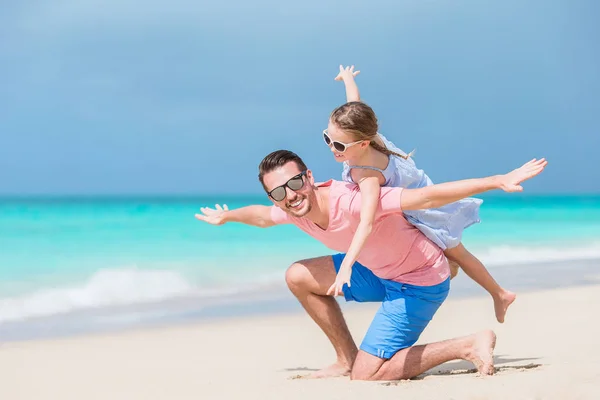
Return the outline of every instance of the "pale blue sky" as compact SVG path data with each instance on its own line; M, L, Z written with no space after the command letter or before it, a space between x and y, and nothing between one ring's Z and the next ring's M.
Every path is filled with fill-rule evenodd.
M333 80L339 64L355 64L362 72L358 79L363 97L378 113L383 133L406 151L417 149L416 162L437 182L504 172L535 156L550 159L548 170L525 186L528 192L600 192L600 45L600 3L594 0L498 1L358 1L332 2L313 0L294 3L274 0L201 2L189 0L149 1L116 0L40 1L23 0L0 6L0 194L260 193L256 167L262 156L275 149L286 148L299 152L320 179L340 178L341 166L334 161L320 136L331 110L345 100L343 85Z

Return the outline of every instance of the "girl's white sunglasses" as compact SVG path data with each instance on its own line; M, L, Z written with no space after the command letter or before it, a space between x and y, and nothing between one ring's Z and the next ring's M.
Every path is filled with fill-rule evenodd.
M345 143L337 141L331 140L327 132L327 128L323 132L323 137L325 142L329 147L333 147L336 152L340 153L344 153L347 149L348 148L359 143L363 142L363 140L356 141L351 143Z

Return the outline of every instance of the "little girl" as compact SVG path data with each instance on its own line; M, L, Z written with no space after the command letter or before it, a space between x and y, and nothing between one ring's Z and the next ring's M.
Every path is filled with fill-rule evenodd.
M360 101L359 90L353 78L361 71L354 71L354 66L345 68L340 65L340 72L335 79L344 81L346 87L347 103L334 110L331 114L327 129L323 133L325 142L331 149L336 160L344 164L342 176L344 180L358 184L362 193L361 220L335 281L327 293L335 295L341 293L344 283L349 285L353 265L370 233L378 204L381 186L416 188L434 184L422 170L417 168L413 160L378 132L378 123L374 111L367 105ZM467 198L436 209L429 209L404 212L406 218L442 249L450 262L452 275L456 275L459 265L467 275L489 292L493 299L496 318L500 323L504 322L506 311L517 295L500 287L481 262L461 244L462 230L479 221L479 208L482 201L474 198Z

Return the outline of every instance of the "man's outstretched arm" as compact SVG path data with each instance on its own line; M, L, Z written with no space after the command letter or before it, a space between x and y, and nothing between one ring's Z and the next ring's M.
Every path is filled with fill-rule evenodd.
M195 214L195 218L213 225L221 225L228 222L236 222L264 228L272 226L276 224L271 217L271 207L262 205L253 205L240 208L230 211L226 205L221 206L217 204L214 209L206 207L201 208L201 213Z
M519 192L524 189L519 185L524 181L532 178L541 173L547 164L546 160L542 158L541 160L534 159L520 167L504 175L499 175L483 178L462 180L438 184L416 189L403 189L401 197L400 206L402 210L411 210L435 208L472 196L495 189L500 189L506 192Z

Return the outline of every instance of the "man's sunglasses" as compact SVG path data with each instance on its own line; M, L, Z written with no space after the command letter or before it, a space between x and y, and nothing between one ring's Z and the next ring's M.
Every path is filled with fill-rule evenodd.
M329 146L334 148L336 152L340 153L344 153L347 149L348 148L352 146L362 142L363 140L358 141L350 143L345 143L337 141L332 141L332 140L328 134L326 128L323 132L323 136L325 143Z
M284 184L275 188L268 192L268 194L273 200L277 201L281 201L285 199L287 194L286 191L286 187L294 191L300 190L304 185L304 181L303 177L306 175L306 171L304 171L299 174L291 178Z

